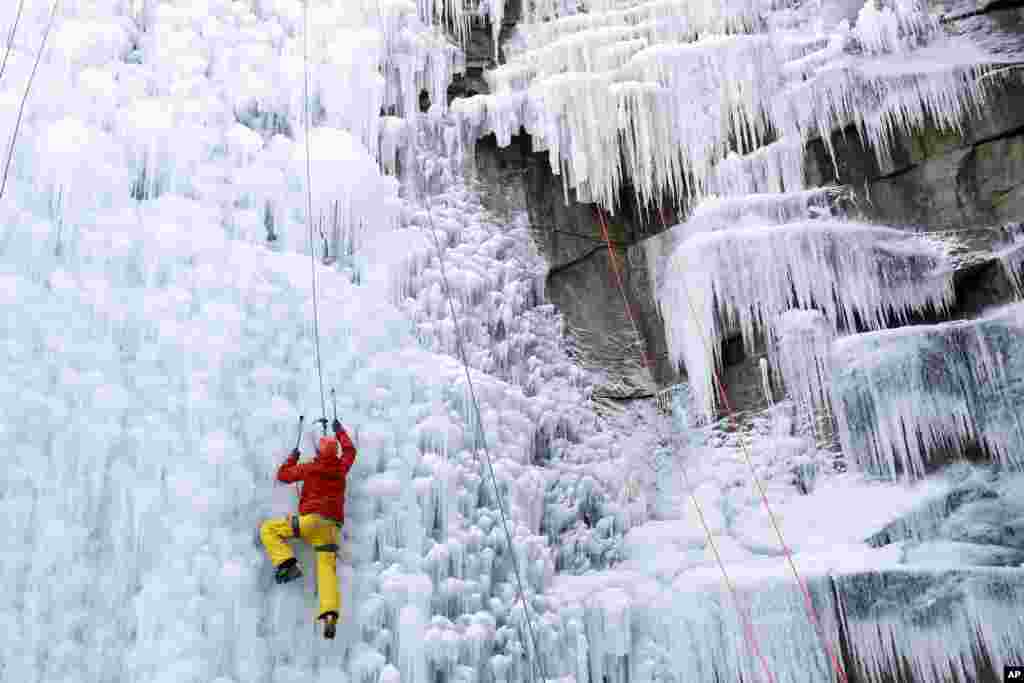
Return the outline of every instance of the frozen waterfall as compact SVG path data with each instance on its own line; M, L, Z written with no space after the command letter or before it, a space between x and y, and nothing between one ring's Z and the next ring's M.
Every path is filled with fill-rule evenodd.
M746 448L775 505L829 639L848 638L866 663L909 651L914 672L974 673L964 659L978 623L989 643L1024 642L1018 608L1024 583L1015 567L947 567L950 553L980 553L968 540L933 539L943 524L968 533L997 512L970 508L951 522L900 526L895 520L927 517L955 487L943 480L877 482L857 472L821 474L828 455L793 428L788 402L753 419L745 432L702 423L718 408L712 385L724 337L773 338L772 359L790 395L808 412L836 409L844 449L870 472L925 474L926 446L978 439L1008 465L1018 464L1018 305L976 321L907 331L882 329L922 308L945 310L954 300L946 244L831 213L835 189L803 187L801 145L849 124L885 158L887 133L932 119L953 129L984 100L981 49L945 36L923 4L868 2L853 24L818 17L820 3L627 1L526 3L524 21L502 45L505 5L423 0L95 0L62 3L15 140L11 135L50 4L29 0L0 8L10 48L0 82L0 128L11 152L10 177L0 205L0 295L4 303L1 430L9 450L0 483L0 527L11 544L0 560L0 680L40 682L273 683L521 683L672 683L762 678L740 622L746 613L776 682L829 681L831 667L739 454ZM522 128L578 197L613 209L627 183L642 201L674 204L686 193L703 202L667 234L673 245L656 278L672 352L690 371L688 394L668 417L647 402L611 411L589 399L593 378L575 362L564 340L562 315L545 298L545 262L532 242L520 184L486 188L470 164L475 139L490 132L505 146ZM360 451L349 481L340 576L343 612L336 641L320 640L314 626L314 577L280 587L254 533L263 518L293 511L297 492L272 478L293 443L297 415L321 416L313 333L315 280L324 378ZM448 103L448 86L466 67L463 49L484 15L503 63L487 74L494 92ZM1009 478L977 501L1011 500L1021 481ZM919 530L877 547L865 541L882 529ZM740 612L721 584L719 553L735 585ZM487 192L502 192L515 209L502 213L487 203ZM303 85L308 70L312 118L305 129ZM480 411L476 413L459 351L464 350ZM904 427L924 434L917 445L899 438ZM794 464L816 474L794 486ZM862 515L836 515L871 498ZM300 547L299 562L312 567L312 550ZM875 331L845 338L856 322ZM992 646L999 664L1015 651ZM878 623L899 638L878 640Z

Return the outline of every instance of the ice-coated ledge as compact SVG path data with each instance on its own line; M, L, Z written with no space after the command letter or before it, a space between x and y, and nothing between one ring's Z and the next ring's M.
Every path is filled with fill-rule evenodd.
M658 299L665 322L668 345L673 358L684 361L697 402L706 415L712 415L720 400L714 389L714 374L720 366L720 342L729 328L740 329L746 348L756 348L758 334L770 339L778 322L776 317L793 307L819 308L832 330L852 325L854 314L868 327L883 327L891 314L901 318L915 310L930 306L943 310L953 301L952 271L946 267L943 245L890 228L841 220L810 218L812 206L805 206L806 218L789 222L764 215L755 199L749 214L725 227L714 212L695 211L695 218L674 229L680 240L667 261Z
M551 591L565 615L575 613L584 632L587 658L614 681L635 680L651 681L667 675L676 680L712 680L716 673L729 679L765 680L764 667L749 645L754 640L775 680L786 683L807 680L828 680L832 665L788 564L780 558L727 564L730 578L750 619L753 636L748 635L716 566L679 573L669 584L654 578L638 566L584 577L558 577ZM839 655L840 623L854 654L877 671L889 670L902 654L919 674L931 675L934 666L940 673L975 674L970 654L976 627L988 638L997 666L1012 657L1012 646L1024 633L1012 605L1024 592L1024 573L1015 568L956 568L954 561L911 565L901 564L899 547L877 551L858 545L815 553L800 553L794 558L810 591L815 614L828 636L834 652ZM566 666L580 658L580 649L563 654ZM629 630L628 651L620 634Z

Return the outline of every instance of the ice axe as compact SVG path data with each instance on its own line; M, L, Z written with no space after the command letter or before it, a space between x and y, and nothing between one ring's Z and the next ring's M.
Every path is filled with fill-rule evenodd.
M298 425L298 432L295 447L293 450L293 453L298 451L299 445L301 441L303 424L304 424L304 415L300 415ZM301 495L300 488L298 482L296 482L296 493L297 497L301 500Z
M295 446L293 450L298 450L301 440L303 424L304 424L304 415L300 415L298 423L298 431L297 438Z
M334 419L336 421L338 420L337 407L336 393L334 388L332 386L330 394L331 393L333 407Z

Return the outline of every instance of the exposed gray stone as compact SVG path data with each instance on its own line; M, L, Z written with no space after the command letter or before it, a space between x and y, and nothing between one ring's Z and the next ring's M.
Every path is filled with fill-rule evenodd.
M551 174L546 155L531 154L526 136L517 137L509 147L498 149L492 135L476 143L475 173L481 181L485 206L499 214L508 211L509 194L502 189L513 185L513 177L525 179L526 191L523 202L529 212L532 236L549 265L546 287L548 298L563 314L572 349L579 363L605 380L595 390L596 395L618 400L650 396L658 387L642 364L637 334L627 314L593 204L578 204L573 193L567 205L560 180ZM635 230L628 215L609 218L607 224L630 307L656 367L656 377L668 376L671 371L665 360L664 333L652 299L641 252L629 253L629 247L635 240Z
M948 19L947 28L951 34L966 36L989 51L999 59L1008 62L1015 62L1024 59L1024 34L1021 30L1021 26L1024 22L1024 5L1018 2L1016 7L1007 7L1008 3L993 3L991 7L1000 7L983 13Z
M956 307L950 313L949 318L964 319L976 317L989 307L1012 301L1016 295L1003 264L995 259L989 258L982 261L962 266L954 275L954 286L957 297Z
M890 224L920 226L926 229L960 229L1001 223L1024 216L1024 82L1014 77L993 83L988 102L982 115L966 122L963 135L929 126L914 134L893 141L892 163L882 166L852 128L834 133L832 140L837 158L838 174L821 141L815 139L808 146L805 168L806 181L811 185L834 183L848 185L858 193L860 210L868 218Z
M537 230L537 237L548 260L550 269L556 271L587 257L604 244L592 204L581 204L576 201L575 192L570 190L567 204L561 180L552 174L547 164L546 153L529 158L528 181L528 205L532 226Z
M941 16L943 23L950 23L967 17L996 12L1009 7L1019 6L1023 3L1018 0L930 0L929 6Z
M680 373L676 363L670 359L664 327L664 321L658 309L655 297L655 284L652 280L654 274L648 269L647 256L642 242L626 249L626 279L628 286L630 299L634 306L637 317L637 324L645 341L647 356L653 378L659 387L669 386L679 381Z
M607 249L600 247L589 256L568 267L549 273L547 289L549 298L565 316L567 328L578 354L578 360L587 368L607 377L603 385L594 389L597 395L614 398L625 398L652 394L656 388L650 380L650 375L641 364L639 343L618 291Z
M567 204L561 179L553 175L545 153L529 157L527 202L536 238L550 264L548 291L553 301L566 301L566 307L559 305L565 314L569 329L584 356L605 364L599 368L609 373L610 384L606 389L609 394L622 397L648 394L677 380L678 374L668 359L663 322L657 311L643 250L634 246L641 238L658 229L650 220L643 222L636 216L634 208L627 201L616 215L605 217L609 238L614 248L627 299L643 342L643 349L651 369L642 368L637 335L627 314L610 261L600 222L593 204L579 204L570 189ZM570 300L577 295L594 300L594 305ZM614 315L603 309L615 308Z
M870 206L867 213L891 223L920 225L935 228L954 229L980 225L991 225L1006 222L1024 214L1024 127L1020 134L954 150L909 168L904 173L879 179L871 183L868 189Z
M893 162L882 166L851 129L833 136L840 171L836 174L820 140L809 144L806 169L809 185L840 182L857 190L863 216L881 222L934 229L977 229L960 235L962 244L955 279L959 305L947 317L971 317L992 304L1008 301L1014 294L1002 266L986 252L1007 243L1005 234L987 227L1024 217L1024 83L1017 77L1004 81L994 79L984 114L967 122L963 135L929 128L893 142ZM994 470L965 468L952 492L929 502L866 539L874 547L903 542L905 569L839 575L833 580L813 578L808 582L815 604L828 610L830 590L836 590L846 606L854 639L883 638L879 624L888 624L908 656L913 654L914 633L929 627L953 627L950 633L965 633L988 614L978 613L979 595L1002 604L1019 603L1024 590L1021 571L1000 568L1024 563L1024 506L1019 485ZM640 365L636 334L627 316L592 204L580 205L572 192L566 199L560 179L551 173L546 153L538 155L519 143L498 151L490 140L477 146L477 168L490 184L504 185L512 175L525 177L525 200L538 246L548 259L547 294L565 317L571 342L582 364L607 378L595 394L623 398L645 396L654 390L651 373ZM672 242L656 235L662 227L640 219L629 205L608 223L620 260L627 297L654 365L652 378L662 387L679 379L667 355L663 322L654 303L655 281ZM1001 44L1003 55L1014 55L1019 10L1004 1L945 0L948 30ZM759 365L761 350L743 348L736 337L723 341L724 379L736 412L761 409L765 404ZM939 560L971 566L953 571L936 571L916 566ZM864 3L852 0L829 5L854 16ZM998 637L1020 639L1019 624L1013 620L999 624L1009 629ZM895 655L877 664L885 671L898 669ZM968 656L959 643L951 643L951 657Z
M1024 0L931 0L930 5L941 16L941 20L949 34L968 37L998 58L1009 61L1024 59Z

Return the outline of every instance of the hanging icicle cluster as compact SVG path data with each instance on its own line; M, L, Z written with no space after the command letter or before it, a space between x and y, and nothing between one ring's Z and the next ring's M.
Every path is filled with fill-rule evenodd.
M526 22L508 44L507 63L488 75L492 88L488 109L517 109L518 116L489 119L486 126L467 126L468 134L496 133L502 145L523 125L536 150L548 150L552 169L584 201L596 201L614 213L622 186L629 180L641 202L658 202L661 198L754 191L793 191L802 189L802 146L812 137L822 137L829 152L831 131L852 125L876 152L881 164L890 163L890 136L930 123L943 129L958 130L966 117L983 106L985 93L978 77L993 57L974 46L942 35L925 2L901 1L865 4L853 28L845 21L826 27L811 7L793 9L785 21L764 22L761 3L739 0L721 3L684 3L656 0L641 3L611 2L589 4L585 13L537 2L526 9ZM902 54L901 63L882 66L872 57L893 51Z

